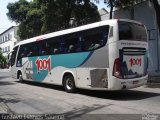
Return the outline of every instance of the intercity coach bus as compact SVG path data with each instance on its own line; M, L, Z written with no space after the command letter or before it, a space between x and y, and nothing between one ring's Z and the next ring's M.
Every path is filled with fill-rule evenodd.
M35 37L19 42L13 49L11 57L11 73L12 77L17 78L22 81L25 80L58 85L62 85L67 92L74 92L76 88L80 88L94 90L114 90L129 89L137 87L143 85L147 82L148 74L148 53L147 32L145 27L142 23L134 21L121 19L113 19L94 23L73 28L59 31Z

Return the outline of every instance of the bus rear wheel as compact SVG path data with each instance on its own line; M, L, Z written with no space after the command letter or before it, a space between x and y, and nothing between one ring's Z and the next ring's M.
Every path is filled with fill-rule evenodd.
M75 86L74 77L72 75L68 74L69 75L65 75L63 81L64 81L63 84L64 88L66 92L71 93L75 92L76 87Z

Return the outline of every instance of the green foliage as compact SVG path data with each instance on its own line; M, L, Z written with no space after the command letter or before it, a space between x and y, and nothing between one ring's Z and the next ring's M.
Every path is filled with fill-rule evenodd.
M29 2L25 0L20 0L17 2L8 4L7 9L10 11L6 14L10 20L14 21L19 24L19 29L18 33L21 39L24 39L43 34L71 27L70 22L71 18L75 18L75 22L74 26L78 26L84 24L95 22L100 20L100 18L99 14L97 10L97 6L89 0L33 0Z
M29 2L28 2L25 0L19 0L19 2L11 3L8 4L7 8L9 11L9 13L7 13L8 18L11 20L17 22L15 23L19 23L25 21L27 17L27 15L26 15L29 9Z
M0 68L7 63L6 58L2 55L1 48L0 49Z

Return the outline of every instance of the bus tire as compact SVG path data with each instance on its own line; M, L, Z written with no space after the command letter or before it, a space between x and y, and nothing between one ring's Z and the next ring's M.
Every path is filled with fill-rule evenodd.
M66 92L71 93L75 92L76 86L75 88L75 83L73 75L69 74L68 74L64 76L63 81L63 85Z
M21 71L18 71L17 76L17 77L21 83L23 80L23 79Z

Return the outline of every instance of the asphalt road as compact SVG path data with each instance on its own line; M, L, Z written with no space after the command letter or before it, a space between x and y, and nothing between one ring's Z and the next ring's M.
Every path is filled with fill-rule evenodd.
M9 72L0 72L0 112L3 113L16 114L20 114L31 115L29 114L44 115L40 117L45 117L48 113L50 119L53 119L53 114L60 115L55 119L76 119L80 120L83 119L98 120L102 119L109 120L151 120L149 119L156 120L160 120L160 116L157 115L160 114L160 88L150 88L145 86L130 90L122 91L93 91L78 89L76 93L72 94L73 93L66 93L61 86L57 86L51 85L41 84L30 82L25 82L21 83L16 79L11 78Z

